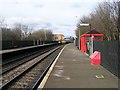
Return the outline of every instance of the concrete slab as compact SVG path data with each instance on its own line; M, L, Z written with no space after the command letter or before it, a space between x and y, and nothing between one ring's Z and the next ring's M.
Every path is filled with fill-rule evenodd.
M50 75L44 87L45 88L118 88L118 78L101 66L99 65L91 65L88 56L87 56L76 48L73 44L68 44L65 48L60 56L57 61L57 62L54 67L51 74Z

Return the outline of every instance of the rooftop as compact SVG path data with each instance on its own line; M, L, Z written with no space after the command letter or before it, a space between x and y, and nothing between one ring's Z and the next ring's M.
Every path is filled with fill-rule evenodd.
M90 30L92 31L88 31L88 32L84 34L102 34L100 33L99 32L95 30Z

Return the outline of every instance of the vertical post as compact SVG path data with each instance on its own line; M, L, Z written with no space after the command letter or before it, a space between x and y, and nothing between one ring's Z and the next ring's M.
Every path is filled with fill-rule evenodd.
M118 24L117 22L118 30L118 36L120 41L120 0L118 3L118 11L119 9L118 14Z
M47 34L45 29L45 44L47 40Z
M46 41L46 30L45 33L45 38L43 42L44 45Z
M91 42L90 47L90 56L93 52L93 39L94 38L90 37L90 44Z
M79 31L79 35L78 39L79 43L79 51L80 49L80 29Z
M36 45L36 41L34 39L33 41L33 45Z
M39 40L37 40L37 45L39 45Z
M41 40L40 38L39 43L41 46Z
M89 24L90 30L91 32L91 24Z
M118 17L118 26L117 24L118 28L118 34L119 40L118 44L119 46L120 38L120 0L118 3L118 10L119 8ZM120 69L120 63L119 65L120 61L118 58L118 72L120 72L119 67ZM118 73L118 78L120 78L120 73ZM120 49L118 49L118 54L120 51ZM120 84L118 87L119 89L120 90Z
M91 24L86 23L82 23L82 24L79 25L82 26L89 26L91 31ZM79 31L79 40L80 38L80 29ZM80 39L79 41L79 50L80 48ZM89 38L89 42L90 44L90 40Z
M0 53L2 50L2 29L1 31L2 27L0 25ZM0 65L2 66L2 54L0 54ZM0 73L2 73L2 68L1 66L0 69ZM0 80L0 85L2 85L2 80Z
M91 35L90 33L89 42L89 57L92 53L92 40ZM91 24L89 24L90 30L89 30L91 33Z

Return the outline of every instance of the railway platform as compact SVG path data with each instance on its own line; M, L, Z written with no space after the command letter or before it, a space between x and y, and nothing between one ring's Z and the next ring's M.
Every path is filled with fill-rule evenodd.
M80 51L72 44L67 44L69 45L66 45L59 57L53 64L51 68L49 70L47 74L44 78L41 84L39 85L38 90L41 88L46 89L53 88L51 89L64 88L82 88L81 90L84 88L97 88L97 89L94 90L99 90L98 88L104 88L103 90L108 88L108 90L117 90L118 86L118 78L108 71L103 67L100 65L91 65L90 61L88 56Z
M52 45L54 43L49 43L51 44L46 44L40 45L30 46L17 48L4 50L0 50L0 54L8 53L21 50L29 49L37 47L47 46L48 45Z

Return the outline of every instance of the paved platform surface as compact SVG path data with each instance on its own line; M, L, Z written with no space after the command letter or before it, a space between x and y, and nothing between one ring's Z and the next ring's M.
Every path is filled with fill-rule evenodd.
M80 51L72 44L68 44L65 48L60 56L57 61L47 81L44 86L44 88L118 88L118 78L101 66L99 65L91 65L89 58L85 54Z

